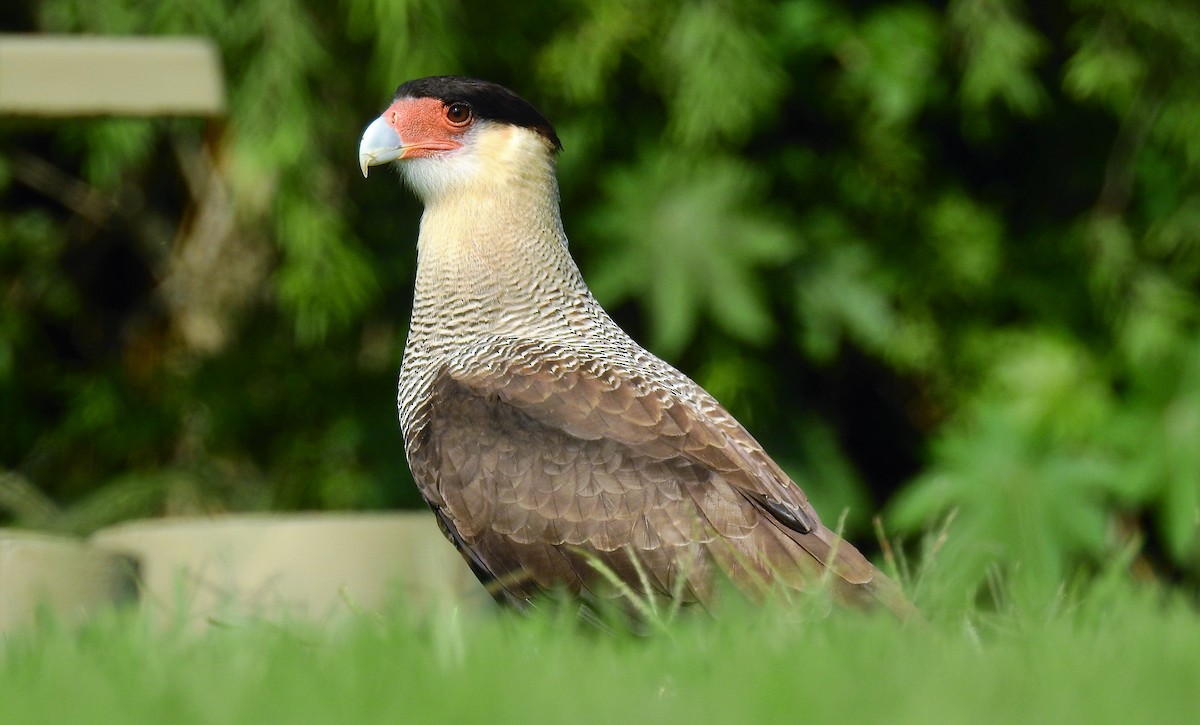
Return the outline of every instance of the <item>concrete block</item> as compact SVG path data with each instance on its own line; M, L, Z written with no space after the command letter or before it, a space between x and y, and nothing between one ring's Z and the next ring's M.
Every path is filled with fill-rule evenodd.
M452 604L486 602L487 596L453 546L446 541L428 512L369 514L233 515L205 518L148 520L129 523L96 532L90 541L101 550L133 556L138 561L143 604L175 622L180 616L192 622L262 616L324 620L359 609L378 612L399 598L416 609Z
M88 613L121 601L131 601L136 592L133 582L133 564L122 557L93 549L78 539L12 529L0 529L0 634L31 624L41 609L63 621L77 621Z

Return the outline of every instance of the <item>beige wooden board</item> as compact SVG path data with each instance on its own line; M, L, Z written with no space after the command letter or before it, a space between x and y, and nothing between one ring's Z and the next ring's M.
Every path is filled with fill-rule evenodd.
M169 115L218 115L224 111L225 95L220 59L213 42L203 38L175 37L165 38L34 35L0 35L0 113L11 115L62 116L107 115L136 116Z

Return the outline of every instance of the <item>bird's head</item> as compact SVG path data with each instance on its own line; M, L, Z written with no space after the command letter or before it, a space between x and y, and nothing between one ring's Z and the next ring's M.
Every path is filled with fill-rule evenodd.
M482 179L500 183L538 156L549 158L562 147L552 126L535 107L508 89L490 82L454 76L439 76L410 81L398 87L393 103L367 127L361 139L359 151L361 169L365 177L370 167L396 161L404 178L427 204L446 192L469 185Z

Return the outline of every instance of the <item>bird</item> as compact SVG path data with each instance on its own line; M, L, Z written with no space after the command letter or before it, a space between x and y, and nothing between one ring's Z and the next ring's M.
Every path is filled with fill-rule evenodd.
M826 586L837 601L874 609L880 604L904 617L912 611L899 586L820 520L805 494L742 425L696 382L634 341L595 300L570 252L560 213L555 161L563 147L553 125L532 104L502 85L462 76L434 76L402 83L388 108L365 128L359 147L360 171L391 163L424 206L416 242L417 265L412 315L400 369L397 401L404 448L413 479L445 534L495 599L525 609L551 591L598 602L643 595L708 607L726 582L758 599L772 589L807 591Z

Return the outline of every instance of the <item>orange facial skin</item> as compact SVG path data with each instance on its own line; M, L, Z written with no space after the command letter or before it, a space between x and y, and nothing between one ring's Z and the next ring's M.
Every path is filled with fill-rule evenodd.
M473 124L475 119L470 107L463 103L447 103L435 98L400 98L385 110L383 116L400 137L403 149L399 159L427 157L443 151L450 151L460 148L463 144L461 138Z

